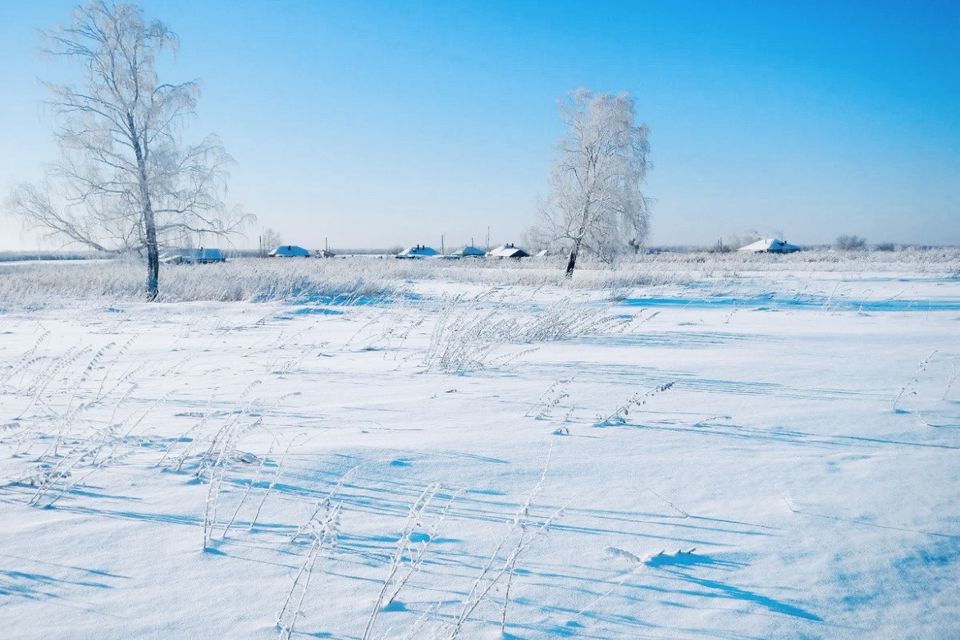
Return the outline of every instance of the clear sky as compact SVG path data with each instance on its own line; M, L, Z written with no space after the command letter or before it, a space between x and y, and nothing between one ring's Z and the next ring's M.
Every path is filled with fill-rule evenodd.
M841 233L857 233L871 240L960 245L960 2L784 2L643 2L360 2L196 0L142 1L147 17L163 19L181 38L180 54L162 69L171 80L200 79L204 91L190 137L216 132L236 159L229 196L260 218L240 246L255 246L257 230L272 226L288 241L308 246L381 247L420 242L483 243L489 226L493 242L517 240L533 220L561 130L556 100L574 87L633 94L640 119L651 128L652 168L646 193L654 199L651 244L706 244L743 231L780 232L797 244L828 242ZM67 20L74 2L57 0L0 2L0 190L41 175L43 163L57 157L40 79L65 79L67 66L38 54L36 30ZM38 248L37 241L9 217L0 217L0 250Z

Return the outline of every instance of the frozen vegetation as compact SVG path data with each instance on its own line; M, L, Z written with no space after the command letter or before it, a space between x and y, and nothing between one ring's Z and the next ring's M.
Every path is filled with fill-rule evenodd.
M665 285L716 286L725 290L738 287L746 279L757 281L769 278L771 287L778 286L781 275L788 278L788 290L803 290L805 278L815 286L834 278L868 279L874 275L939 276L960 277L960 249L947 248L876 252L809 251L787 256L735 253L667 252L618 261L615 266L585 257L580 259L584 269L568 280L561 271L567 256L529 259L520 262L493 260L430 260L396 261L387 256L364 256L344 259L297 261L243 259L191 268L180 265L162 265L164 286L159 298L167 302L204 301L252 301L289 300L314 296L348 297L360 295L391 296L414 290L418 284L431 288L438 282L484 288L517 286L594 292L604 296ZM134 260L88 260L69 264L37 260L0 263L0 307L5 309L91 302L97 304L111 300L140 300L143 296L142 265Z
M571 282L562 277L562 258L515 262L415 261L369 258L297 261L237 260L222 265L162 266L160 303L143 303L143 266L116 261L0 264L0 635L13 638L626 638L947 638L960 636L960 460L960 252L954 249L891 252L809 252L788 256L664 252L611 267L582 258Z

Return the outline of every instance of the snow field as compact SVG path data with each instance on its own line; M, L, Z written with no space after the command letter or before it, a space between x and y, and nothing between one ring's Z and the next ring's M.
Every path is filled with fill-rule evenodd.
M909 260L864 274L805 262L794 271L768 268L731 276L722 256L712 277L685 284L669 273L661 285L620 290L521 281L536 269L403 266L405 278L346 279L346 266L294 301L279 293L268 302L184 301L151 305L87 290L82 299L29 298L46 289L33 275L15 285L22 295L0 315L0 621L9 637L390 638L504 637L533 638L943 638L958 635L960 387L959 286L949 262L920 274ZM923 310L894 304L895 300L926 300Z

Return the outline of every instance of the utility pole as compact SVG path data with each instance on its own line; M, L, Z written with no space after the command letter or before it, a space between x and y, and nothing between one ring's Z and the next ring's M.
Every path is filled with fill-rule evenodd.
M441 235L441 255L445 255L444 239L444 235L442 233Z
M490 226L488 226L487 229L486 246L486 250L489 251L490 249Z

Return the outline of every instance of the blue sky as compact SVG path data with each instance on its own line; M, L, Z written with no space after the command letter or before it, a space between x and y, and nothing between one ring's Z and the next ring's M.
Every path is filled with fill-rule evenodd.
M556 103L567 91L582 86L597 91L627 91L636 97L638 117L651 128L652 164L646 193L654 199L651 244L706 244L743 231L780 232L797 243L829 242L839 233L859 233L874 241L960 244L960 24L960 2L934 2L283 2L151 0L141 3L148 16L164 20L181 38L180 54L162 69L173 80L199 78L204 91L188 136L218 133L238 162L232 171L231 197L260 218L244 245L255 245L258 228L274 227L290 242L347 247L437 243L442 232L450 245L484 238L489 225L493 242L516 240L534 219L561 129ZM38 79L63 79L70 73L63 63L39 55L35 30L68 19L74 1L0 2L0 123L0 190L41 175L43 163L57 157ZM35 248L38 242L9 218L1 218L0 249Z

